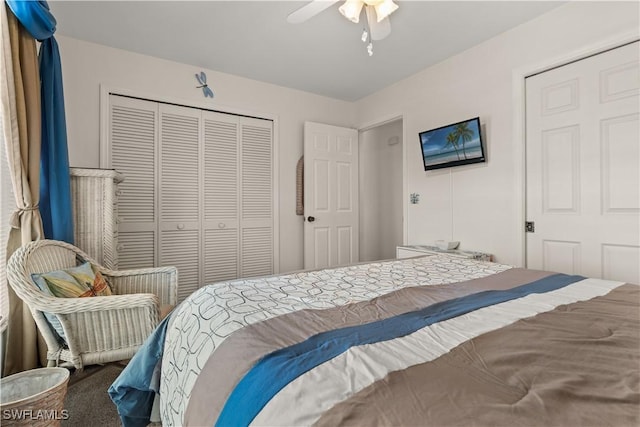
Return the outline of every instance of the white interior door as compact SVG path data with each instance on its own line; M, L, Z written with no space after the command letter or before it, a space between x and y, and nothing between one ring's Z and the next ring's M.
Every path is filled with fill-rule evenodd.
M240 178L238 138L239 130L239 117L210 111L203 111L203 172L204 206L203 219L204 283L210 284L219 281L233 279L239 277L239 237L239 184Z
M159 163L160 171L159 194L159 265L177 266L179 274L178 297L180 302L203 284L200 269L202 252L200 248L201 231L200 226L200 216L202 199L200 186L201 164L201 112L196 109L171 105L159 104Z
M117 252L119 268L124 269L151 267L157 265L157 211L156 182L158 174L156 163L156 142L158 134L158 103L114 95L110 95L109 138L111 164L102 166L113 168L124 175L125 179L118 187L118 239Z
M640 171L639 94L640 78L638 54L640 45L636 42L526 79L527 172L527 221L534 222L535 232L527 234L527 267L640 283Z
M272 121L245 117L240 117L240 124L241 177L240 192L241 196L240 201L241 210L240 227L240 277L247 277L269 275L275 273L274 262L273 199L272 195L273 183L273 126Z
M304 230L304 268L323 268L350 264L359 261L358 141L358 130L310 122L306 122L304 129L304 211L305 215Z

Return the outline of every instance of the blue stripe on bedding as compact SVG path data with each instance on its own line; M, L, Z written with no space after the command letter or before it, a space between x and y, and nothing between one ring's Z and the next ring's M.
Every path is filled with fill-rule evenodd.
M555 290L584 279L584 277L557 274L507 290L485 291L434 304L422 309L373 322L329 331L317 334L300 343L270 353L257 362L235 387L226 402L215 426L241 426L248 425L269 401L276 394L289 383L306 372L355 346L374 343L393 339L407 335L432 324L468 313L481 308L523 297L533 293L543 293Z

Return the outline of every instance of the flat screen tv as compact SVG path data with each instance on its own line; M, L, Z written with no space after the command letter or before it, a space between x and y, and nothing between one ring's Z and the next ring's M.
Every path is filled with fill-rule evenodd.
M478 117L471 119L430 130L419 133L419 137L424 167L425 171L475 163L485 162L484 148L480 130L480 122Z

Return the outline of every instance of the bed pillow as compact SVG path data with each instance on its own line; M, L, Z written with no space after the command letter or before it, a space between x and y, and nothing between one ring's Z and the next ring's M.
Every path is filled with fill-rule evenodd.
M99 271L95 270L89 262L85 263L76 267L37 274L32 274L32 278L40 290L48 295L60 298L71 298L101 296L108 296L112 295L111 289L105 279ZM44 314L47 320L60 337L64 340L66 338L62 327L56 315L44 312Z

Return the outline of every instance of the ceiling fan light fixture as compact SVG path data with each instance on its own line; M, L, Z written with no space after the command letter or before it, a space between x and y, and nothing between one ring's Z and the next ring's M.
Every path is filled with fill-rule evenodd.
M377 22L380 22L394 12L399 8L392 0L384 0L374 5L376 12Z
M355 23L359 23L359 19L364 2L361 0L345 0L344 4L339 8L340 13L345 17L351 21Z

